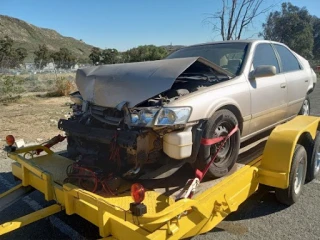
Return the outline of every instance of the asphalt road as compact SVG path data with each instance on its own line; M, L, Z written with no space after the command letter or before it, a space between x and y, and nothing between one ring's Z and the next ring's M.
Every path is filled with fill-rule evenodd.
M306 239L310 240L315 239L320 239L320 177L305 186L299 202L290 207L286 207L278 203L275 199L274 193L266 189L262 189L244 202L240 207L237 212L230 214L226 219L210 232L193 238L198 240L213 239L217 240L234 239ZM68 216L62 212L44 219L13 232L0 237L0 239L94 239L99 238L98 228L85 220L77 216ZM45 202L41 193L35 191L20 200L4 211L0 215L0 224L9 221L47 206L52 203ZM4 153L0 151L0 194L16 184L11 173L11 160L5 157ZM320 116L320 83L311 95L311 111L312 115Z

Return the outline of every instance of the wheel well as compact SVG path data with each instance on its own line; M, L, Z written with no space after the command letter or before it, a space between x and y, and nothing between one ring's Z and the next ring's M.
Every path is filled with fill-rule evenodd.
M243 125L243 119L240 111L236 106L232 105L226 105L222 107L217 110L226 109L232 112L236 117L238 121L239 125L240 133L242 133Z
M305 132L301 134L297 143L304 146L305 148L309 142L310 144L310 141L313 141L313 139L310 133L309 132Z
M303 146L305 149L306 150L308 159L311 158L313 147L313 141L314 141L310 133L309 132L305 132L301 134L297 143Z
M314 83L312 88L308 90L307 95L313 92L315 87L315 83Z

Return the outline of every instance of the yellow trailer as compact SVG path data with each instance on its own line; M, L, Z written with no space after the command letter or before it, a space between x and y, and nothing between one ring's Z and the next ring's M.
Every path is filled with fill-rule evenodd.
M177 200L176 196L180 193L181 189L165 184L166 187L147 187L143 203L148 210L145 214L138 216L130 211L130 205L132 201L129 182L122 184L122 192L112 197L99 192L93 193L82 189L70 183L63 183L66 176L66 169L73 161L57 154L43 146L36 146L20 148L8 153L9 157L15 161L12 165L12 173L16 178L21 179L21 184L0 195L0 211L32 188L42 192L47 201L54 200L56 203L48 207L11 221L0 225L0 235L2 235L60 211L65 211L68 215L77 214L99 227L99 231L102 238L119 239L179 239L194 236L211 230L229 214L237 210L239 206L243 202L258 189L260 184L275 187L277 199L284 204L290 205L297 201L301 193L305 181L311 181L320 171L320 119L316 117L304 116L298 116L292 120L275 128L271 133L266 142L262 152L249 152L235 167L231 174L220 179L204 181L198 185L192 198L184 198ZM28 154L40 148L47 154L35 157ZM189 178L185 173L175 178L184 181ZM261 141L258 145L265 144Z

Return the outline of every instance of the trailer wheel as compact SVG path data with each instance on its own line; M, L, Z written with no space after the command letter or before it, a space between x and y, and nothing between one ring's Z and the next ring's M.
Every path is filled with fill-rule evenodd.
M318 132L316 136L314 141L312 154L310 158L309 157L310 161L308 162L307 173L306 177L307 181L311 181L316 178L320 171L320 132Z
M305 180L306 176L307 166L307 155L306 151L304 147L298 144L297 144L293 155L291 167L289 177L289 184L288 188L284 189L276 188L275 191L276 197L278 201L286 205L291 205L297 202L298 198L300 197Z
M240 146L240 131L238 131L230 137L225 144L218 154L216 161L211 164L207 173L211 178L218 178L224 176L231 170L235 163L237 159ZM210 138L223 136L227 136L230 131L239 123L235 115L230 111L226 109L222 109L224 110L219 110L213 114L211 118L207 122L204 129L203 134L203 138ZM201 145L199 151L198 158L195 165L198 169L203 169L210 160L217 150L218 144L210 146L205 146Z

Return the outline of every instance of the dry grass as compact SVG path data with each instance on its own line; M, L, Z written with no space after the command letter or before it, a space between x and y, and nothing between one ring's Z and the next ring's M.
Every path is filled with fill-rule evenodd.
M47 97L56 96L66 96L70 93L76 90L75 81L75 73L57 73L59 74L52 73L40 74L25 74L17 76L9 75L0 75L0 101L14 101L19 98L33 93L37 95L42 94L49 96Z
M75 91L76 90L76 86L74 80L67 79L63 77L59 78L55 81L55 88L57 88L53 91L48 93L47 95L50 96L66 96L70 94L70 93Z

